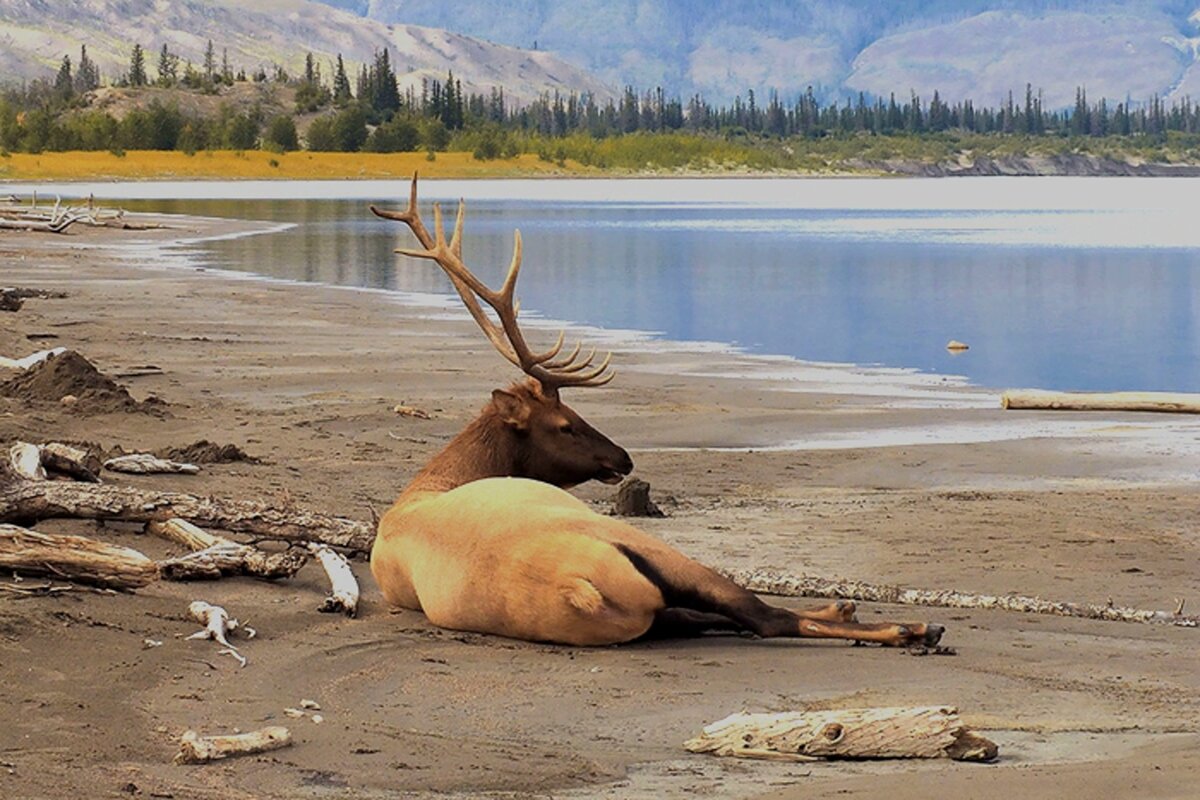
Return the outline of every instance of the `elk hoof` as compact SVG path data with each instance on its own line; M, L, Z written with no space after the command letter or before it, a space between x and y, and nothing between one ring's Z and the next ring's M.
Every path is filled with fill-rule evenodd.
M941 638L945 630L944 626L935 624L928 624L924 626L924 633L919 644L929 647L933 647L937 645Z
M855 602L851 600L838 600L835 604L837 613L841 622L857 622L856 612L857 607Z

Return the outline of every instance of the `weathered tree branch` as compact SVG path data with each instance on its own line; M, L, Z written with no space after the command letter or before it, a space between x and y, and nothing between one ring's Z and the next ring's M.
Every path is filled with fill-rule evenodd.
M326 545L309 544L309 552L319 560L326 572L331 584L331 592L318 610L322 612L342 612L351 617L356 616L360 593L357 581L346 559Z
M300 552L290 551L271 553L209 533L182 519L174 518L169 520L148 522L147 532L180 544L195 552L186 555L161 561L159 565L162 577L171 580L198 580L215 579L230 575L245 575L271 580L291 577L307 563L307 554Z
M1096 605L1059 602L1018 595L981 595L948 590L922 590L816 576L794 575L771 570L719 570L722 574L751 591L778 596L831 598L904 605L991 609L1101 620L1175 625L1183 627L1197 627L1200 623L1200 616L1106 605Z
M6 524L0 524L0 570L25 574L45 576L121 590L131 590L148 584L158 578L157 565L144 555L132 549L95 541L84 537L45 534Z

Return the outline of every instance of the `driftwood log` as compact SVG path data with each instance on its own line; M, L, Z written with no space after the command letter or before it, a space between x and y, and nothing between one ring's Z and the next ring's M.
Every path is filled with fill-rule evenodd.
M102 467L100 457L89 450L61 443L52 442L40 446L40 456L42 465L49 471L63 474L78 480L94 483L100 483L99 473Z
M781 596L830 598L903 605L990 609L1100 620L1174 625L1182 627L1200 627L1200 616L1182 614L1182 607L1173 612L1138 609L1109 605L1080 604L1054 601L1019 595L985 595L946 590L924 590L841 579L789 574L772 570L721 570L722 574L744 587L758 593Z
M133 453L112 458L105 461L103 465L105 469L112 471L133 474L197 474L201 471L197 465L173 461L168 459L163 459L148 453Z
M961 721L956 708L928 707L874 708L788 713L735 714L706 727L699 736L686 742L684 747L691 752L776 760L811 760L825 758L946 758L971 761L992 761L999 755L995 743L969 730Z
M324 612L342 612L351 617L356 616L360 593L359 586L348 562L343 556L326 545L309 544L309 552L323 565L331 584L331 593L317 610Z
M290 551L271 553L212 534L183 519L173 518L168 520L149 522L146 527L147 532L184 546L194 552L159 562L161 576L170 580L207 580L233 575L244 575L271 580L292 577L307 561L307 556L301 552Z
M45 534L6 524L0 524L0 571L51 577L119 590L131 590L147 585L158 578L157 565L143 554L132 549L100 542L83 537Z
M14 523L56 518L96 519L147 523L181 517L203 527L253 534L260 537L293 541L311 541L362 552L370 550L376 532L369 523L296 509L281 509L273 505L248 501L232 501L181 493L149 491L137 488L65 482L23 481L0 466L0 523Z
M1001 395L1001 408L1011 410L1064 410L1087 411L1126 411L1200 414L1200 395L1194 394L1149 392L1080 393L1058 392L1034 390L1008 390Z
M234 756L258 753L282 748L292 744L291 734L287 728L280 726L271 726L256 731L240 734L203 737L191 730L184 733L180 741L180 749L174 760L178 764L201 764Z

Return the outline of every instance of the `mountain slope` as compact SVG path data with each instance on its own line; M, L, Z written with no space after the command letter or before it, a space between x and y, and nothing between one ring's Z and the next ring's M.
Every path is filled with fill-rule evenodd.
M604 99L612 95L610 88L592 75L549 53L521 50L438 29L409 25L389 25L307 0L257 0L254 4L223 0L0 0L0 80L53 76L64 54L75 60L83 43L106 76L115 77L128 70L131 47L137 41L147 50L147 71L154 77L158 51L162 45L200 66L208 40L213 40L219 61L225 49L233 68L281 65L294 74L302 70L306 53L312 51L329 78L336 53L342 53L353 78L359 64L370 60L376 50L389 46L401 84L419 87L422 76L443 79L451 69L467 91L488 93L493 86L503 86L511 99L526 102L544 91L591 92Z
M812 85L825 97L851 95L858 91L907 93L911 88L928 98L936 88L952 99L971 98L994 106L1011 90L1021 95L1027 82L1044 89L1048 106L1071 104L1076 85L1086 85L1090 96L1145 99L1149 94L1194 91L1200 83L1193 40L1200 35L1200 0L879 0L601 0L509 0L499 15L493 0L323 0L377 20L439 26L517 46L545 48L587 68L614 85L660 86L685 96L698 91L713 100L726 101L747 90L776 88L790 96Z

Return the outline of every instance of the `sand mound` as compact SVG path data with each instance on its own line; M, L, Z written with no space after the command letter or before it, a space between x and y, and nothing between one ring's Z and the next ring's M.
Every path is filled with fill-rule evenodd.
M160 457L175 461L196 464L219 464L243 462L248 463L259 463L260 459L249 455L238 446L231 444L219 445L204 439L182 447L168 448L155 453Z
M103 374L88 360L74 351L68 350L45 360L6 382L0 384L0 394L17 399L32 402L59 402L67 395L77 398L74 408L83 413L100 413L150 411L158 402L147 404L139 403L130 396L127 390Z

